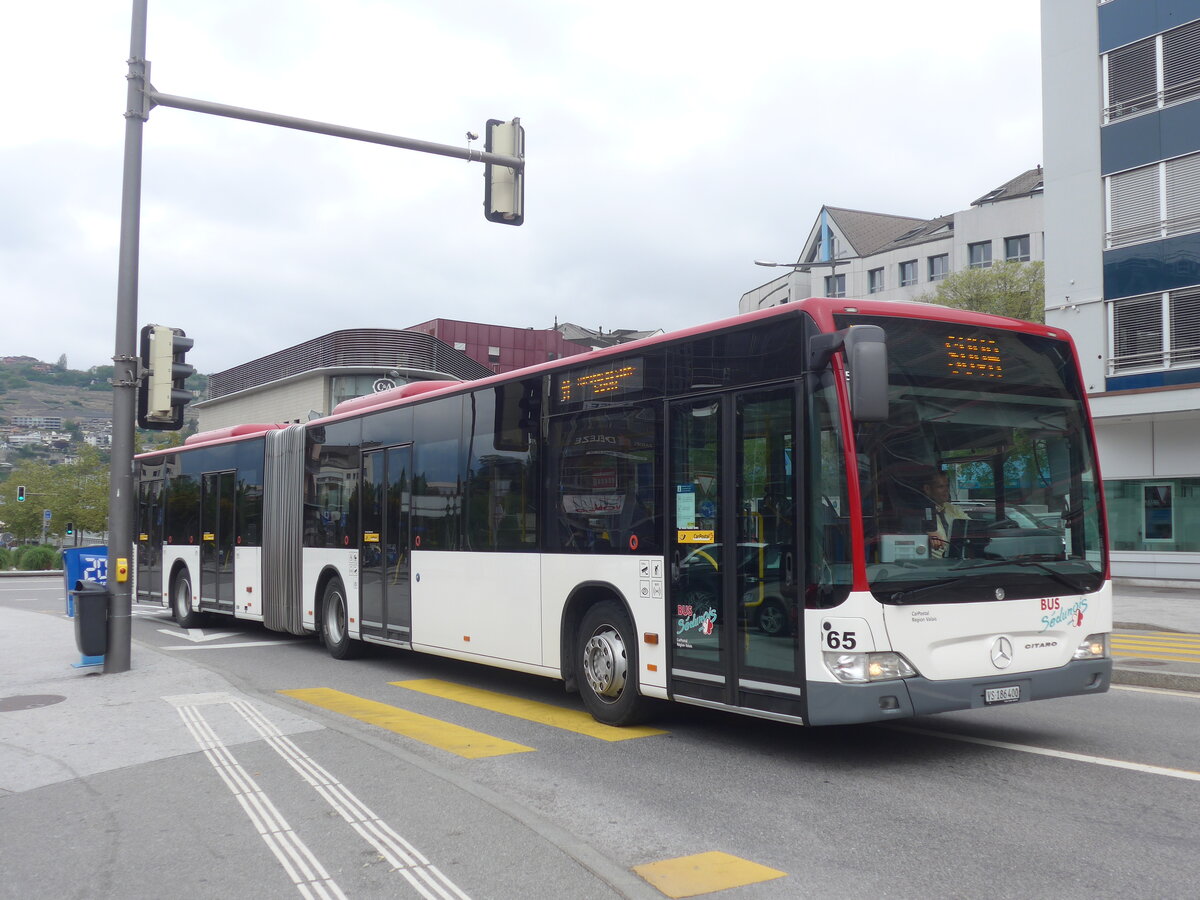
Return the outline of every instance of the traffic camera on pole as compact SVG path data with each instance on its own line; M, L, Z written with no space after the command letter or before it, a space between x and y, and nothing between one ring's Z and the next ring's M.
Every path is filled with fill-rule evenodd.
M185 353L192 348L194 342L180 329L156 325L147 325L142 328L140 354L145 376L139 392L138 423L141 428L160 430L180 430L184 423L184 408L192 399L192 393L185 388L186 379L195 372L195 368L185 362Z
M518 225L523 224L524 175L523 170L485 162L485 216L489 221L503 224ZM508 122L491 119L486 122L485 151L524 159L524 130L518 117Z

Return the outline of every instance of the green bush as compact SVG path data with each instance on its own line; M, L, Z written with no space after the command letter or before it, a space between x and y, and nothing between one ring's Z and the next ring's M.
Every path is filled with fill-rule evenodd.
M23 550L16 567L22 571L34 571L53 570L61 568L61 558L58 550L49 546L31 546Z
M14 567L13 551L12 551L5 547L0 547L0 571L8 570Z

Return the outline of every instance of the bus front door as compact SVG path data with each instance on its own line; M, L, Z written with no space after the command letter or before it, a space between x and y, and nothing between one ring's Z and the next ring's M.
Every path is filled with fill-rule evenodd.
M410 535L411 493L411 445L364 452L362 460L362 528L360 557L361 625L363 633L396 641L411 641Z
M158 479L141 482L138 487L139 496L137 536L137 568L136 573L137 601L159 603L162 599L163 489L163 481Z
M203 473L200 523L201 533L200 556L200 609L228 612L234 612L234 559L236 488L235 471Z
M671 689L674 695L728 705L795 714L800 696L800 662L796 501L796 392L791 386L673 402L670 415L669 483L674 507L671 512L669 621L671 625Z

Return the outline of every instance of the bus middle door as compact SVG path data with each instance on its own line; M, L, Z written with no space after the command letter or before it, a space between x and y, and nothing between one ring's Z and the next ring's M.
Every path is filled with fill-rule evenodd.
M411 444L364 452L362 456L362 528L360 558L361 624L363 633L394 641L411 641L410 529L411 501Z

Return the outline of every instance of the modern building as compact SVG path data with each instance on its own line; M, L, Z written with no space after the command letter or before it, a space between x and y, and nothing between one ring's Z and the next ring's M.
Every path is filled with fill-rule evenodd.
M1069 329L1079 345L1096 425L1108 507L1115 576L1200 582L1200 0L1043 0L1041 20L1043 79L1047 323Z
M1043 259L1042 168L1036 166L981 196L965 210L932 219L925 219L823 206L794 264L786 264L787 273L742 295L738 310L743 313L812 296L855 297L889 300L913 300L937 288L936 283L952 273L969 268L987 268L1000 261L1034 261Z
M385 329L347 329L330 333L209 376L209 398L190 407L198 413L200 432L246 423L302 422L329 413L340 402L417 380L473 379L490 376L493 371L434 337L419 332Z
M600 332L568 324L542 330L435 318L407 329L346 329L322 336L209 376L208 397L189 408L197 412L200 432L246 423L300 422L330 413L342 401L386 390L414 381L482 378L658 333L623 330Z

